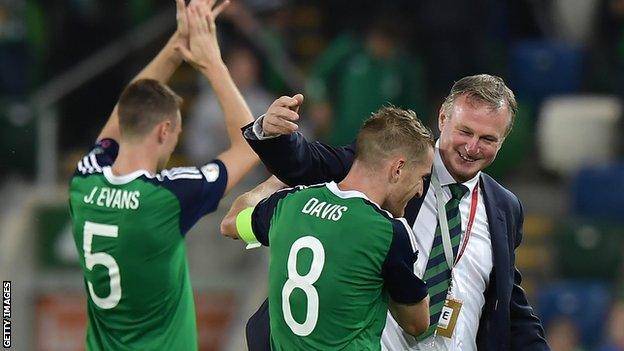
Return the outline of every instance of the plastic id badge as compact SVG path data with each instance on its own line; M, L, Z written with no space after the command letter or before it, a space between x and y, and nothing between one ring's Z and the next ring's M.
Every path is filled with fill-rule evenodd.
M462 301L457 299L451 298L447 298L442 309L440 318L436 330L436 334L444 337L451 338L453 334L457 321L462 305Z

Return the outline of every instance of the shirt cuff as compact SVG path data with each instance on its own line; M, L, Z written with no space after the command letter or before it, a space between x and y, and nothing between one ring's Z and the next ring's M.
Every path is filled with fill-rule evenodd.
M252 129L253 134L252 139L258 140L262 140L271 139L279 136L279 134L273 135L265 135L265 134L262 127L262 123L265 116L264 114L263 114L255 120Z

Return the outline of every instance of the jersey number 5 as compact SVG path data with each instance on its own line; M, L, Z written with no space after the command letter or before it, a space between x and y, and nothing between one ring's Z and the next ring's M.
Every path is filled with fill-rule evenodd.
M313 285L320 277L324 265L325 257L325 252L322 243L316 238L312 236L306 236L300 238L293 243L290 250L287 264L288 274L288 278L282 290L282 308L285 321L295 335L302 336L310 335L316 326L318 320L319 300L318 292ZM298 323L294 318L291 310L289 298L295 288L302 289L308 300L306 317L303 323ZM312 260L310 270L307 275L301 276L297 271L297 256L299 251L304 248L312 249Z
M114 258L109 254L101 252L92 253L92 240L94 235L97 235L112 238L118 237L118 226L112 225L100 224L86 221L84 226L83 235L83 246L86 268L91 271L95 265L99 264L104 266L108 269L110 289L109 295L105 297L101 297L97 296L91 282L87 282L89 291L91 298L96 305L103 309L112 309L119 303L121 296L120 274L118 265Z

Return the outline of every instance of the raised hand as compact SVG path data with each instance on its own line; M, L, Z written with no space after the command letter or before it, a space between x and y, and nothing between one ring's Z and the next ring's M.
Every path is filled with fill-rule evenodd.
M291 134L298 130L299 126L295 123L299 118L298 111L305 97L301 94L297 94L292 97L287 96L283 96L274 101L269 108L263 119L262 124L263 131L266 136L283 135Z
M193 0L183 12L181 7L184 7L184 0L176 0L177 7L178 29L178 33L183 37L185 26L188 30L188 45L180 43L175 47L187 62L199 69L206 68L211 64L222 63L221 55L216 33L215 18L230 4L229 0L226 0L215 6L216 0Z
M176 0L176 20L177 26L176 31L174 35L174 45L175 51L179 56L180 59L184 59L178 47L189 47L189 34L188 21L185 0Z

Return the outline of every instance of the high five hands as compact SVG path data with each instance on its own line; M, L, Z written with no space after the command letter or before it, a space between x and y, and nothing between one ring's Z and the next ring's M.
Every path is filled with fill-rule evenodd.
M217 0L192 0L187 7L184 0L176 0L176 8L177 30L178 41L174 49L181 55L184 60L198 69L205 69L214 64L222 64L222 60L217 38L215 20L224 9L230 4L229 0L223 1L217 5Z
M217 5L217 0L192 0L187 7L184 0L176 0L177 38L175 49L185 61L192 65L197 69L207 69L212 65L223 64L217 38L215 19L230 5L230 0L224 0ZM304 99L303 94L297 94L291 97L283 96L274 101L269 108L263 120L263 131L266 136L290 134L298 130L299 126L295 123L299 118L298 110Z

